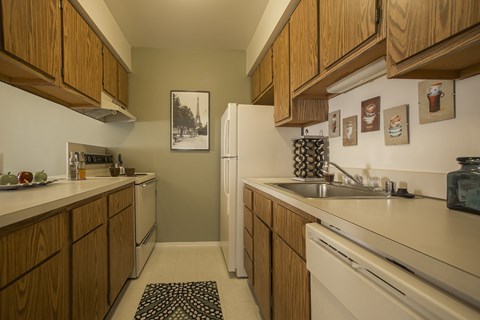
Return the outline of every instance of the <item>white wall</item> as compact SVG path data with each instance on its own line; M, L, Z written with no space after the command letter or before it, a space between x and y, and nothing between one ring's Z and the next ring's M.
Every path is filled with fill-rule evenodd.
M45 170L49 175L58 175L65 174L66 148L66 142L73 142L110 147L115 147L121 145L123 140L128 136L134 125L130 123L103 123L80 114L67 108L31 94L4 83L0 81L0 172L11 172L16 173L22 170L35 171Z
M445 175L450 171L455 170L459 167L455 159L460 156L480 156L480 107L477 95L480 88L480 76L456 81L456 119L420 125L418 107L418 80L396 80L383 77L330 100L329 105L330 112L340 109L342 119L356 114L360 122L360 111L361 101L377 96L381 96L381 113L386 109L404 104L409 104L410 134L410 141L409 145L386 146L384 141L383 124L383 116L381 120L381 131L362 133L358 128L358 146L343 147L341 137L330 138L330 159L343 167L360 169L359 174L368 175L367 169L376 169L375 174L392 174L409 186L419 189L424 194L443 198L445 193ZM327 122L309 127L310 134L318 134L320 129L328 136L328 129ZM434 183L428 183L420 180L430 180ZM429 173L425 175L417 173ZM435 189L434 193L430 188Z

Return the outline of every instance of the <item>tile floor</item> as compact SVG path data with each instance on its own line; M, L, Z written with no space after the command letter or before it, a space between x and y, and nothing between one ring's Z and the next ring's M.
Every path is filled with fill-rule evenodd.
M108 320L132 320L145 287L148 283L159 283L199 281L213 280L217 282L223 315L225 320L260 320L259 310L250 291L246 279L239 279L230 275L227 271L220 247L211 245L187 246L180 246L176 245L168 246L156 246L139 279L128 280L106 318Z

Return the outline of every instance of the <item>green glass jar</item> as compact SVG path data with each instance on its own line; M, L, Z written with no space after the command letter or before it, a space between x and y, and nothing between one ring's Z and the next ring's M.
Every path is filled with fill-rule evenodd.
M447 207L451 209L480 214L480 157L460 157L456 159L462 167L455 171L448 173L447 178Z

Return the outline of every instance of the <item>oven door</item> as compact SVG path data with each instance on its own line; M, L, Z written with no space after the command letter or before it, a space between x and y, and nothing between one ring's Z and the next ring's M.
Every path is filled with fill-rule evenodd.
M156 219L155 220L156 211L155 207L156 201L156 187L155 185L156 179L152 179L143 183L135 185L135 201L136 211L135 215L136 219L136 243L137 245L141 244L144 239L147 235L150 230L155 223Z

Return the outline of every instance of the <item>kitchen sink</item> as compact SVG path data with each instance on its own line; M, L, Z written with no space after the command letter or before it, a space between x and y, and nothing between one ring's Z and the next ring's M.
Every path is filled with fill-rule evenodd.
M349 198L358 199L383 199L388 198L391 196L383 191L377 191L367 187L359 186L335 184L336 183L312 182L299 183L297 182L293 182L291 183L269 183L271 186L288 191L307 198L334 198L345 199Z

